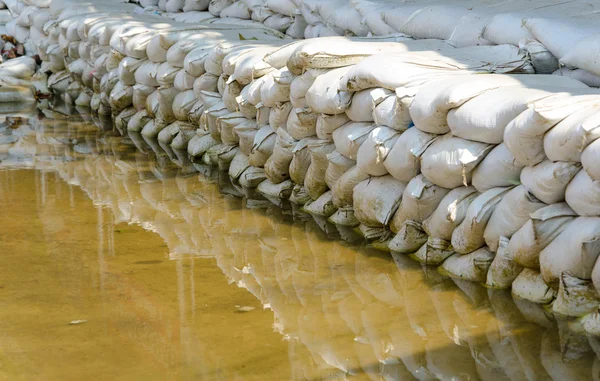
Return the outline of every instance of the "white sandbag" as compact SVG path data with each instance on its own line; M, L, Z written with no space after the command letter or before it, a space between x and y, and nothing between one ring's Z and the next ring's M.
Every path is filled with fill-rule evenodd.
M494 144L502 143L506 126L521 113L526 110L529 103L552 95L557 91L565 91L557 87L549 87L540 89L528 88L517 86L509 86L490 90L473 98L458 108L449 111L447 118L447 123L452 133L456 136L477 141ZM574 88L581 83L574 81Z
M516 163L515 158L503 142L492 149L489 153L474 169L472 175L472 185L480 192L484 192L492 188L511 186L519 183L521 172L524 166Z
M266 28L270 28L283 33L292 25L293 19L290 17L279 14L275 14L262 21Z
M600 137L600 103L588 106L572 114L545 134L544 139L544 150L547 157L553 161L581 161L581 154L587 145Z
M474 282L483 283L486 281L487 274L494 257L494 253L490 251L486 246L465 255L455 254L444 261L440 268L442 273L454 278L458 278Z
M374 89L368 89L353 94L350 106L346 111L346 114L350 120L358 122L373 122L373 109L389 96L392 92L386 89L376 88Z
M367 138L375 126L369 123L349 122L344 125L336 129L332 134L332 135L336 150L349 159L356 160L357 154L359 148Z
M404 52L412 50L421 50L436 49L442 47L447 47L448 45L442 42L438 41L416 42L412 41L402 42L374 41L367 39L350 39L343 37L328 37L317 39L309 39L298 45L287 61L287 66L294 74L299 75L303 73L305 69L313 68L318 69L330 69L353 65L370 56L386 52Z
M507 125L504 134L504 142L515 157L518 163L526 165L533 165L542 161L545 157L543 146L543 137L546 132L559 123L568 124L577 121L569 117L579 110L598 101L600 93L591 90L573 90L548 97L530 104L527 110L523 112ZM560 128L568 128L566 125Z
M486 283L486 287L498 289L508 289L523 269L523 267L516 263L509 255L507 248L509 240L505 237L500 237L496 254L487 274Z
M375 127L369 134L366 140L359 147L356 158L357 166L364 172L373 176L382 176L388 174L388 171L383 164L392 148L398 139L400 135L397 131L387 127Z
M178 93L174 98L172 107L174 116L177 120L182 121L188 121L188 115L194 105L197 101L196 97L193 90L187 90Z
M140 132L145 125L152 119L145 110L140 110L134 115L130 119L127 124L127 131L136 132Z
M433 142L422 155L421 160L421 170L425 177L433 183L445 188L452 189L463 185L468 186L471 182L472 172L479 162L486 156L493 146L481 142L470 141L447 134Z
M332 192L334 205L339 208L350 207L353 205L353 195L355 186L361 182L369 178L369 175L363 172L355 166L345 172L334 185Z
M158 70L160 64L155 63L150 61L144 61L134 73L135 81L138 84L155 87L160 86L156 78Z
M585 170L580 170L568 185L566 189L565 198L568 205L581 216L600 216L600 184L598 181L594 181Z
M221 141L226 145L238 145L239 141L239 137L235 131L235 127L247 121L242 114L235 112L228 114L218 117L216 121L218 128L220 132Z
M390 229L394 232L398 232L404 223L409 220L421 223L431 216L442 200L451 190L434 185L422 175L418 175L408 183L402 197L402 201L398 210L395 214L390 224Z
M421 157L426 150L438 139L438 136L423 132L415 128L411 128L399 136L383 164L389 173L397 179L405 182L409 182L413 178L417 176L421 171Z
M133 93L133 87L126 85L120 81L119 81L113 89L110 94L109 99L109 104L115 111L119 112L125 108L132 105Z
M321 114L317 116L316 127L316 134L319 139L321 139L333 141L333 132L340 127L349 122L349 118L344 114L330 115L325 114Z
M285 68L282 69L276 70L266 75L267 78L261 87L261 102L268 107L274 107L277 102L288 102L290 99L290 86L294 76Z
M293 80L290 85L290 100L295 108L303 108L308 106L306 102L305 96L307 92L314 82L317 77L322 74L326 72L325 70L313 69L309 69L301 75L296 76Z
M473 251L485 245L484 232L488 222L495 208L502 199L511 189L499 187L488 190L477 197L470 205L464 219L452 234L452 245L457 253L465 254Z
M333 205L331 191L327 191L316 200L310 202L303 207L304 211L312 215L327 217L331 216L338 209Z
M284 129L278 129L276 132L277 136L275 145L272 154L266 162L264 166L266 176L272 183L277 184L282 182L290 178L290 173L289 169L293 156L293 150L296 142Z
M328 187L332 189L341 176L357 164L355 161L347 158L338 152L334 151L327 155L328 164L327 169L325 175L325 181Z
M410 117L409 108L404 105L402 100L397 97L396 94L391 94L375 107L372 111L372 117L375 123L380 126L386 126L402 132L406 130L410 127L412 122ZM406 99L408 105L411 103Z
M293 138L298 140L316 135L316 129L317 115L309 108L300 109L296 108L290 111L286 124L286 128L287 130Z
M247 5L240 1L237 1L220 11L219 17L224 18L236 18L244 20L249 20L251 16L251 12Z
M531 214L547 205L533 196L523 185L519 185L508 192L496 206L488 222L484 232L484 239L491 251L497 251L500 237L504 237L508 239L517 231L529 220Z
M524 267L535 269L539 269L539 255L542 250L559 235L569 222L573 220L578 215L565 203L557 203L542 208L531 214L531 218L511 237L507 248L509 257L513 258L519 264Z
M552 73L553 75L569 77L569 78L577 80L591 87L600 87L600 75L597 75L585 70L581 69L570 69L566 67L563 67Z
M183 69L191 75L194 76L200 76L206 72L204 67L205 61L209 54L210 50L207 46L201 45L191 50L185 57L183 61Z
M556 292L545 283L540 273L534 270L525 268L512 283L512 293L515 297L533 302L535 303L544 304L550 303L556 296Z
M354 209L356 218L364 225L374 227L387 226L399 206L406 184L388 175L379 177L372 177L359 183L354 189L353 200Z
M276 70L262 60L264 56L275 49L275 47L258 47L243 55L240 58L236 60L234 72L229 79L230 81L235 80L239 82L240 84L245 85L249 84L254 79L259 78L271 71Z
M197 78L192 76L183 69L180 69L178 73L176 74L173 85L180 91L192 90L194 83Z
M600 160L600 140L596 140L596 141L590 144L583 152L581 157L581 161L584 168L593 180L600 180L600 166L597 165Z
M305 184L306 175L311 163L311 157L309 147L310 144L315 142L318 139L310 138L305 138L296 143L292 150L293 157L289 165L289 170L290 178L297 184Z
M28 79L32 77L35 73L36 69L36 62L33 58L26 56L23 56L12 59L0 64L0 75L5 76L21 79Z
M472 73L532 73L533 69L528 62L524 60L524 54L515 47L507 45L497 46L481 46L458 49L449 48L442 42L438 40L423 40L405 43L415 50L428 50L399 53L384 53L366 58L354 66L340 81L339 91L357 91L374 87L381 87L392 90L417 81L423 83L429 79L449 75L456 75ZM432 41L436 41L437 48L427 47Z
M278 130L280 128L286 128L289 115L292 110L292 106L290 102L285 102L281 103L277 102L271 109L269 116L269 124L274 130Z
M543 44L556 57L561 59L579 42L585 38L593 34L600 33L600 29L594 20L585 20L581 19L577 20L565 18L560 19L542 18L529 18L525 21L524 26L532 35L535 39Z
M247 121L246 123L239 124L234 127L234 131L238 136L240 151L247 156L251 155L251 151L254 143L254 139L259 129L256 123L251 121Z
M317 113L334 114L339 114L344 112L349 108L351 100L351 94L346 92L338 92L337 85L340 79L351 67L342 67L344 68L335 69L320 75L315 80L305 95L306 103L311 109Z
M552 305L552 311L557 314L564 316L580 317L597 310L600 303L600 297L593 284L590 280L581 279L566 272L561 274L559 288L556 299Z
M536 165L524 167L521 173L520 180L527 190L540 200L548 204L560 202L565 200L565 193L567 186L579 171L581 167L580 163L554 162L546 160Z
M308 147L310 154L311 162L305 177L304 186L307 192L312 199L315 200L328 190L327 184L325 181L325 174L328 166L327 155L335 150L335 146L327 141L317 140L311 142Z
M249 158L250 165L257 167L263 167L270 156L272 155L276 140L276 135L274 130L269 126L262 126L259 130L255 136L254 142Z
M228 7L229 6L235 1L232 0L211 0L209 5L208 10L213 16L218 17L220 16L221 11Z
M227 83L223 89L223 91L219 91L222 95L222 100L230 112L234 112L238 110L238 103L237 98L241 95L242 87L237 81L233 81Z
M561 273L568 272L572 275L582 279L591 279L592 271L595 263L600 253L600 218L594 217L579 217L569 223L561 233L547 246L540 252L540 269L544 280L547 284L557 287Z
M217 87L218 77L208 73L205 73L199 77L194 80L193 87L194 92L198 97L200 93L202 91L217 92Z
M286 35L296 40L305 38L305 31L308 25L306 21L302 15L294 15L296 16L292 19L292 23L285 32Z
M450 241L454 230L459 224L463 222L470 204L479 196L478 192L472 187L460 187L452 190L442 199L437 207L430 216L423 221L423 228L430 237Z
M210 0L185 0L185 3L183 8L183 12L202 11L207 11L210 3Z

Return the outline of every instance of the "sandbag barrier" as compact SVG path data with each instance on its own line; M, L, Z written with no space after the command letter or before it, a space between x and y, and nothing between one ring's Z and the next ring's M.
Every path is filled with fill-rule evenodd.
M260 213L240 207L241 201L219 195L219 189L229 193L233 188L228 176L199 164L194 164L207 175L198 176L187 170L194 165L184 156L173 165L156 141L131 133L129 142L111 128L110 121L58 106L56 110L43 110L44 119L31 118L18 127L0 132L0 156L4 153L6 132L15 147L0 166L26 166L46 172L53 171L70 186L81 188L95 204L113 215L107 222L137 224L160 235L167 247L171 260L193 261L202 257L214 258L229 282L251 292L274 317L273 328L286 337L294 348L294 379L318 379L338 368L341 377L366 373L373 379L422 379L521 380L526 379L561 380L595 380L598 364L598 336L586 336L578 323L560 318L556 322L543 305L512 297L507 290L486 289L472 282L444 277L430 268L426 270L403 254L394 253L389 260L375 260L372 252L355 252L359 247L330 241L337 233L327 224L319 225L306 220L301 213L285 216L273 203ZM65 218L50 202L43 209L59 218ZM118 229L104 229L104 239L111 241ZM58 188L48 187L40 197L53 197ZM315 328L314 321L327 322ZM240 239L241 233L253 239ZM243 230L229 228L243 225Z
M600 92L569 76L533 74L541 65L551 63L554 54L536 56L511 44L457 47L437 35L399 34L365 37L328 37L295 41L278 31L253 23L217 23L209 19L191 25L152 14L132 14L131 5L98 4L73 4L43 26L46 37L37 44L45 71L52 72L47 84L69 104L91 108L99 117L113 119L117 129L157 139L163 147L186 151L192 161L225 170L233 183L228 192L246 198L248 207L264 207L269 203L302 209L322 220L328 220L345 231L356 229L374 247L408 255L427 265L438 266L444 274L496 288L510 288L517 297L552 306L555 313L583 318L585 330L594 334L598 329L598 295L600 266L595 266L600 249L595 243L600 234L600 213L596 164Z

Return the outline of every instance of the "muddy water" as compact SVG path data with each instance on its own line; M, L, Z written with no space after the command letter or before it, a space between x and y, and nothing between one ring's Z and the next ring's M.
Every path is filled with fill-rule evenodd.
M467 282L453 281L404 257L367 249L355 235L296 212L265 205L249 210L227 182L225 175L191 164L182 152L165 151L159 144L134 135L123 139L110 125L74 116L50 118L31 118L27 126L0 127L0 346L0 380L490 380L599 380L599 365L593 350L598 341L578 334L576 323L556 320L543 307L514 299L508 292L492 291Z

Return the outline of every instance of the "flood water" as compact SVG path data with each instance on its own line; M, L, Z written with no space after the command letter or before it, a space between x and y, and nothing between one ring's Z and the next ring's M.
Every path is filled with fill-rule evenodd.
M107 123L85 117L47 112L22 124L0 125L0 380L495 380L600 380L600 363L596 355L600 341L579 334L576 322L556 320L546 308L512 298L510 292L489 290L477 285L444 277L402 255L393 255L367 248L354 234L275 205L248 209L243 199L235 197L223 173L191 164L182 152L165 151L156 143L137 136L123 137Z

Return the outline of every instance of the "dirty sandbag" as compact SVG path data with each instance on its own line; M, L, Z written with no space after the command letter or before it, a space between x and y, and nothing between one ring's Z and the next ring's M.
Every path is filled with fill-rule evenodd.
M226 115L230 113L222 102L220 102L215 105L207 109L205 108L206 121L206 125L205 129L209 131L214 139L221 142L220 131L217 125L217 119L218 117Z
M488 222L484 232L484 239L491 251L497 251L499 239L502 237L510 238L514 233L518 231L529 218L531 214L547 205L531 194L522 184L508 191L496 206Z
M135 82L138 84L142 84L147 86L158 87L159 85L156 77L160 64L159 64L146 60L135 70L134 74Z
M257 109L253 104L249 102L248 98L249 92L251 88L251 85L243 87L239 95L236 99L237 107L238 111L242 113L248 119L256 119ZM199 81L203 76L196 81L194 85L196 90L196 85L199 84ZM218 78L215 78L214 86L217 87ZM210 86L213 86L209 83L206 83Z
M201 125L201 121L203 117L205 109L204 106L204 102L200 100L197 100L190 109L188 113L188 121L193 124L199 126Z
M356 158L357 166L364 172L373 176L382 176L388 174L388 171L383 164L392 148L400 136L396 130L383 126L374 128L369 134L365 141L359 147Z
M126 57L122 60L121 60L118 66L118 72L120 81L127 85L131 86L136 85L135 72L141 65L147 61L129 57Z
M292 159L289 165L289 170L290 178L297 184L304 184L306 173L307 173L311 163L311 158L309 149L309 145L314 142L318 141L318 139L310 138L304 138L295 144L292 150Z
M291 180L286 180L278 184L274 184L267 179L258 185L257 190L266 198L270 201L276 204L279 204L281 200L285 200L289 199L293 189L294 185Z
M354 189L353 200L354 209L356 218L363 224L372 227L387 226L401 203L402 194L405 190L406 184L388 175L380 177L372 177L359 183Z
M236 81L228 82L223 89L222 93L222 100L227 108L230 112L234 112L238 110L238 103L237 99L240 95L242 90L242 86Z
M248 84L253 80L259 78L276 69L272 67L263 61L263 56L277 48L273 46L271 47L266 46L264 47L259 47L251 50L250 52L243 55L235 62L235 67L234 71L230 77L229 81L235 80L244 86Z
M202 133L197 133L188 143L187 151L189 156L193 158L200 157L209 149L214 146L218 144L218 142L212 138L210 134L206 132Z
M345 173L351 168L356 165L355 161L347 158L338 152L334 151L331 153L327 154L328 166L325 175L325 181L327 185L330 189L333 189L335 184L341 176Z
M173 85L176 75L180 69L174 66L167 62L163 62L165 63L160 64L157 70L156 75L156 79L160 87L161 86L169 86Z
M363 172L355 166L345 172L334 185L332 190L334 205L339 208L352 206L353 200L354 189L357 184L369 178L369 175Z
M581 161L581 154L586 147L588 145L600 137L600 104L592 104L574 113L568 117L545 134L544 139L544 151L547 157L553 161Z
M485 245L484 232L487 224L495 208L502 199L511 189L510 187L493 188L483 193L473 200L467 211L464 219L460 224L453 232L451 241L454 248L457 253L465 254L473 251Z
M344 114L331 115L323 114L319 114L317 118L316 125L316 134L319 139L334 141L332 135L334 131L343 125L349 122L349 118Z
M511 258L510 254L507 248L509 241L507 237L500 237L495 256L487 274L486 287L500 289L508 289L523 269L524 268L514 261L514 258Z
M296 76L292 81L290 85L290 94L289 98L295 108L303 108L308 107L305 96L317 77L322 74L326 73L326 70L314 69L310 69L300 75Z
M390 229L396 233L400 230L405 222L410 220L421 223L431 216L445 196L451 191L435 185L428 180L422 175L418 175L408 183L403 194L402 201L390 224Z
M218 166L220 170L224 171L228 169L230 163L235 155L239 152L239 148L235 146L227 146L223 144L218 144L209 148L205 153L202 158L202 162L207 165L212 166Z
M534 165L545 159L544 144L544 134L559 123L564 125L560 128L570 129L568 125L572 122L576 123L580 121L572 115L578 111L600 100L600 92L591 89L585 90L574 89L570 91L559 93L531 103L528 108L507 125L504 134L504 142L515 157L518 163L526 165Z
M428 237L427 242L420 247L411 257L424 264L435 266L439 265L445 261L449 257L455 253L449 241L443 239Z
M581 166L579 163L569 162L553 162L549 160L545 160L536 165L524 167L521 173L520 178L521 183L538 199L548 204L553 204L565 200L565 193L568 185L580 170Z
M600 161L600 139L590 144L582 153L581 160L583 167L593 180L600 180L600 167L598 164Z
M287 65L294 74L299 75L309 68L333 69L353 65L361 61L370 56L390 51L401 52L427 47L433 49L440 46L449 46L441 42L437 43L433 42L419 43L412 41L393 42L391 41L374 41L368 38L364 39L358 38L350 39L343 37L328 37L317 39L308 39L298 45L287 61Z
M205 91L203 90L197 95L199 100L202 100L204 105L207 110L220 103L222 103L222 98L220 94L216 92Z
M335 146L328 141L316 140L309 143L308 147L311 162L305 177L304 186L312 199L315 200L328 190L325 180L325 174L328 166L327 155L335 150Z
M148 114L146 110L144 109L139 111L134 115L133 115L127 124L127 130L133 132L140 132L145 125L152 119Z
M551 74L559 68L559 63L558 58L551 53L546 46L534 39L526 38L519 42L519 48L527 52L527 54L531 60L533 66L535 70L536 74Z
M565 198L568 205L581 216L600 216L600 182L593 180L585 170L580 170L578 173L568 185L566 189Z
M329 218L329 222L339 226L354 227L359 225L361 223L355 218L354 211L352 207L345 207L336 210Z
M22 56L4 62L0 64L0 74L4 77L11 77L21 79L28 79L32 77L35 73L37 65L35 59L27 56Z
M173 101L172 110L173 108L173 114L177 120L182 121L187 121L189 113L197 101L197 99L192 89L178 93L175 97Z
M474 282L485 283L488 271L494 258L494 253L490 251L487 247L483 247L466 255L455 254L446 259L439 269L441 273L454 278L458 278Z
M254 138L259 128L255 121L249 121L239 124L234 127L234 131L238 136L239 145L240 149L246 156L250 155L254 142Z
M269 126L263 126L258 131L255 136L253 146L249 158L250 165L257 167L263 167L270 156L272 155L276 140L276 136L275 131Z
M239 125L248 121L241 113L234 112L218 117L216 123L220 133L221 140L224 144L229 145L238 145L239 141L239 136L235 133L234 128Z
M277 184L282 182L290 178L290 164L293 158L293 150L296 142L283 128L276 131L277 136L275 145L272 154L266 162L264 166L266 176L272 183Z
M512 236L508 245L509 256L522 266L538 270L540 266L539 259L540 252L557 237L568 224L577 217L577 213L572 210L566 203L557 203L542 208L531 214L531 218L516 232Z
M580 317L597 310L600 305L600 296L594 287L592 281L585 279L581 279L572 275L567 272L563 272L560 277L559 287L556 298L552 306L552 311L558 315Z
M333 204L331 191L327 191L320 196L317 200L309 202L308 204L304 205L303 210L308 213L312 215L322 216L326 217L330 217L337 209Z
M531 269L525 268L517 277L513 282L511 288L513 296L539 304L548 304L555 298L556 292L545 283L544 280L539 272Z
M349 159L356 160L359 147L364 143L375 126L369 123L353 122L349 122L334 131L332 135L336 150Z
M277 102L271 109L269 115L269 124L276 132L280 128L286 129L287 125L287 122L289 115L292 110L292 106L290 102Z
M438 139L438 135L429 134L421 131L415 128L411 128L400 135L392 148L383 164L389 173L400 181L408 182L421 172L421 157L426 150Z
M600 252L600 218L596 217L578 217L569 223L561 233L547 246L540 252L540 269L545 282L557 289L561 273L568 271L572 275L582 279L591 279L592 270Z
M350 106L346 111L346 114L350 120L357 122L373 122L373 110L382 102L392 94L390 90L379 88L374 88L361 91L353 94Z
M409 98L412 99L412 95L409 97L401 97L398 93L403 91L403 89L397 89L396 95L393 93L379 103L372 111L372 117L375 123L380 126L386 126L399 131L405 131L410 127L412 123L409 112L410 103Z
M114 122L115 126L119 131L123 136L127 130L127 124L131 119L137 112L136 108L130 107L125 109L116 116ZM86 92L81 92L80 97L84 94ZM88 108L89 106L89 97L88 98ZM84 107L82 105L75 105Z
M277 102L288 102L290 99L290 85L293 79L293 77L286 67L267 74L264 82L260 89L261 97L261 102L268 107L274 107Z
M126 85L120 81L116 85L111 92L109 98L109 104L115 111L119 112L125 108L132 105L133 95L133 87Z
M388 248L393 252L404 254L412 254L419 250L427 241L428 237L422 227L422 224L416 221L406 220L400 225L396 235L394 237L388 244Z
M312 200L306 191L303 185L300 185L296 184L293 189L289 199L290 202L294 204L302 206L311 201L313 201Z
M275 50L267 54L263 58L264 62L270 66L279 69L286 67L286 63L290 56L294 51L299 44L303 43L303 41L293 41L279 47Z
M287 130L293 138L299 140L316 135L316 130L317 114L309 108L300 109L296 108L290 111L286 124L286 128Z
M31 88L27 87L17 86L2 86L0 89L0 103L27 103L36 101L35 95Z
M437 207L431 215L423 221L423 228L430 237L442 239L447 241L451 240L454 229L462 223L466 215L470 204L477 198L479 194L475 188L471 187L460 187L450 191L441 201Z
M189 74L184 70L180 69L178 73L176 74L174 82L174 86L180 91L192 90L195 82L197 78Z
M157 140L162 143L171 144L176 137L180 135L191 131L195 134L196 127L186 122L177 121L164 128L157 136ZM187 143L185 146L187 147Z
M217 92L217 87L218 77L208 73L205 73L195 79L192 88L197 96L199 96L200 92L203 91L213 92Z
M502 187L514 185L519 183L521 172L524 166L516 163L515 158L503 142L492 149L486 157L474 169L472 175L472 185L480 192L484 192L495 187Z
M154 87L138 84L140 85L134 85L133 88L132 105L139 111L145 109L147 97L154 92L155 88Z
M188 144L191 139L196 135L196 125L191 124L189 123L185 123L185 128L180 128L180 132L174 138L171 142L170 146L175 150L179 150L183 151L187 150ZM179 122L182 123L184 122Z
M494 144L498 144L503 142L504 131L507 125L522 112L526 110L529 103L552 95L567 88L582 88L583 84L577 81L566 81L562 83L554 83L550 81L553 77L548 76L550 85L540 88L528 88L524 86L506 86L490 90L477 96L455 109L450 110L447 117L448 126L454 135L471 140Z
M350 107L351 99L351 94L347 92L338 91L337 85L340 79L349 71L351 67L345 67L332 70L317 77L307 92L305 98L308 106L316 113L332 114L339 114L344 112Z
M489 152L494 147L484 143L471 141L455 137L451 134L447 134L433 142L422 155L421 160L421 171L431 182L445 188L452 189L463 185L467 186L471 183L472 171L477 165Z

